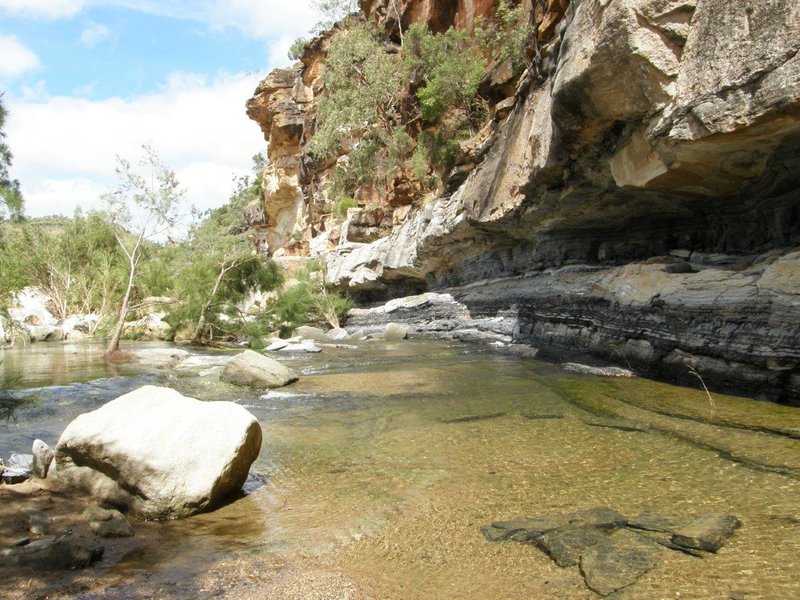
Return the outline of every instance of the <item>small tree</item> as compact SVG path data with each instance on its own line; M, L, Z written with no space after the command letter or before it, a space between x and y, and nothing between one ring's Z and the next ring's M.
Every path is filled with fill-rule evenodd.
M6 214L14 218L18 218L22 215L23 203L19 182L10 178L9 171L13 156L4 140L6 136L4 131L6 119L8 114L3 104L3 99L4 93L0 93L0 217Z
M320 32L329 29L349 15L359 11L359 4L358 0L312 0L311 5L323 18L314 26L313 31Z
M204 221L193 229L189 245L188 262L181 274L179 288L185 290L183 319L195 322L191 340L193 344L202 344L205 338L206 327L211 317L226 309L230 309L235 303L244 298L248 290L269 291L278 286L282 281L277 265L258 255L251 241L242 231L243 220L239 211L229 205L210 212Z
M128 160L118 157L116 171L119 181L117 187L104 197L108 207L109 219L113 226L116 240L127 259L127 283L121 302L117 321L112 330L106 351L107 358L118 352L126 319L131 309L130 302L134 291L145 242L165 233L175 222L179 203L185 192L179 185L174 172L162 161L151 147L144 145L143 156L138 163L139 173ZM136 211L135 219L130 210L132 205Z

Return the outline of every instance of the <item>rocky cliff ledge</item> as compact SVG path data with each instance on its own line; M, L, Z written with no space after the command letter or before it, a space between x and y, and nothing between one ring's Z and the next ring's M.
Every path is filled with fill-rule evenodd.
M272 251L289 246L290 237L303 238L296 251L324 254L330 281L365 302L427 291L450 292L476 317L511 316L516 324L510 335L551 355L585 355L633 366L650 375L688 382L690 365L718 388L800 405L800 151L800 4L787 0L536 0L522 3L538 34L537 59L507 93L496 95L491 121L461 156L440 197L366 219L363 209L352 214L374 227L372 238L359 238L346 222L340 228L316 214L325 203L326 165L309 165L302 148L313 133L313 97L325 91L319 85L328 33L314 41L298 67L271 74L248 103L248 113L260 123L271 144L266 209ZM476 14L491 10L492 2L401 2L400 21L426 20L432 27L467 26ZM392 23L388 2L366 2L367 17Z

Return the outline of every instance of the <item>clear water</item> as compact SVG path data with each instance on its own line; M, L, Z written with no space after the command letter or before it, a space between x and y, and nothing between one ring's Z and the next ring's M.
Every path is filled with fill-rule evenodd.
M800 410L715 393L713 408L704 392L640 379L607 379L567 373L554 365L498 354L486 348L425 340L394 344L368 342L356 349L326 348L323 354L279 357L305 374L297 384L271 392L253 392L218 382L213 368L188 372L129 366L110 372L99 360L99 349L92 346L41 345L4 352L2 369L23 371L19 387L31 388L31 402L16 409L15 418L0 425L0 455L29 448L35 436L54 443L66 424L77 415L144 383L167 385L199 399L238 401L259 418L265 436L261 454L253 468L264 485L250 484L247 496L214 512L178 522L142 525L148 545L103 570L102 577L115 586L102 592L108 597L163 597L590 598L577 569L560 569L534 547L516 543L490 544L479 531L490 521L607 506L630 516L646 511L685 515L716 511L736 515L744 525L718 554L699 559L677 553L666 553L661 565L617 598L790 598L800 594ZM621 425L642 431L625 431L604 425Z

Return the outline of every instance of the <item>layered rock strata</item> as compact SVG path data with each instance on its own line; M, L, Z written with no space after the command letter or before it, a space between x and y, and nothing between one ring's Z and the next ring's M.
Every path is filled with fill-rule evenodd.
M800 4L786 0L731 2L720 0L583 0L570 2L539 1L525 4L539 33L541 56L522 77L513 96L502 101L469 154L446 182L447 194L427 203L416 203L385 237L366 243L326 244L329 281L363 301L430 291L450 291L478 318L492 318L512 313L519 321L511 336L541 348L544 353L590 355L634 366L652 375L684 380L690 364L714 386L791 403L800 403L800 313L797 252L800 237ZM445 18L448 25L463 24L465 2L440 3L402 2L402 20ZM390 18L382 2L371 2L368 14ZM313 195L303 190L305 206L314 206Z

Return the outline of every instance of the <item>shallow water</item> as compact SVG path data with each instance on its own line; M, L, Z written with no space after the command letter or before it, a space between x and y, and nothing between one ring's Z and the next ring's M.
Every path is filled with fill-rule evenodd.
M617 595L622 598L785 598L800 595L800 410L715 394L713 407L704 392L640 379L607 379L567 373L555 365L503 355L482 347L431 341L396 343L368 342L356 349L326 348L322 354L278 357L305 374L297 384L263 394L220 383L207 352L192 371L128 366L109 373L93 346L40 345L4 352L3 369L24 369L22 384L33 399L0 427L0 456L27 449L36 436L53 444L70 419L146 382L166 385L203 400L227 399L245 405L261 422L265 440L246 496L214 512L178 522L146 525L148 544L114 565L100 566L104 577L118 586L102 592L106 596L259 597L272 588L276 597L295 597L288 591L309 572L316 583L334 575L373 598L590 598L577 569L561 569L531 545L486 542L479 529L492 521L607 506L632 517L644 511L683 515L718 512L736 515L744 525L718 554L701 559L667 551L660 566ZM357 597L341 592L314 596L307 582L301 586L309 597Z

